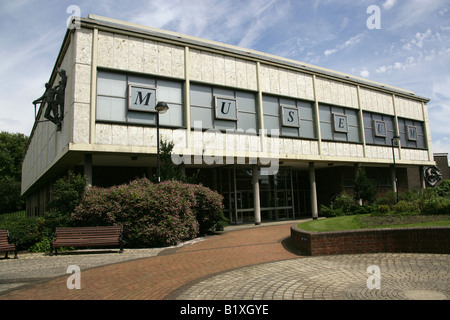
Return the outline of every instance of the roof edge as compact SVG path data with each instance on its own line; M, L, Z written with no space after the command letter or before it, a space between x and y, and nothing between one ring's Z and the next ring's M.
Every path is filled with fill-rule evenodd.
M246 48L236 46L183 34L176 32L165 30L125 21L93 14L89 14L87 19L82 19L83 22L92 23L99 25L104 25L104 24L125 30L135 30L149 34L157 37L184 42L188 44L193 44L214 49L218 49L243 56L250 57L271 62L284 64L293 67L306 71L327 76L346 81L354 82L363 85L376 88L380 90L385 90L397 93L428 103L430 99L416 95L413 91L408 90L363 78L337 71L305 63L299 61L270 54Z

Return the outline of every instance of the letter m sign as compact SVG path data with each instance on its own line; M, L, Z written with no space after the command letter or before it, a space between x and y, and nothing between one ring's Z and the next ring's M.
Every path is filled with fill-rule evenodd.
M156 104L156 89L152 87L145 87L141 86L129 85L128 89L129 93L128 102L128 109L131 110L139 111L156 112L155 108Z

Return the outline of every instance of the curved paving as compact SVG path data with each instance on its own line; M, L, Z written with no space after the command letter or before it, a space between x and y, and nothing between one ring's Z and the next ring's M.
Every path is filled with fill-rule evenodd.
M363 255L351 255L312 257L280 261L242 268L212 276L180 289L167 298L171 299L208 300L373 300L403 300L407 299L438 300L450 298L449 256L428 254L365 254ZM373 265L379 267L379 277L375 278Z
M78 299L83 300L98 299L148 299L159 300L166 299L249 300L281 299L450 299L450 285L449 278L450 255L416 254L380 254L304 257L289 248L287 240L290 234L290 226L296 222L282 224L254 226L243 230L237 230L244 227L232 227L233 232L225 232L221 235L198 239L180 246L166 249L125 250L123 254L114 253L64 254L52 257L45 255L29 255L19 256L19 260L0 260L0 299L6 300L23 299ZM66 283L69 276L66 272L68 265L78 265L81 270L81 290L68 290ZM366 269L373 265L380 267L380 289L367 288L367 279L371 276Z

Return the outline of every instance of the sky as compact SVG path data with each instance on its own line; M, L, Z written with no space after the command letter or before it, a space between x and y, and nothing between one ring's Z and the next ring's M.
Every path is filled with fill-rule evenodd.
M34 107L31 102L43 94L45 83L49 80L67 28L67 20L73 15L84 17L94 14L163 29L268 53L412 91L419 96L429 98L428 110L431 132L433 153L450 153L450 0L146 0L129 0L125 1L109 0L81 1L67 0L0 0L0 131L19 132L29 136L34 122Z

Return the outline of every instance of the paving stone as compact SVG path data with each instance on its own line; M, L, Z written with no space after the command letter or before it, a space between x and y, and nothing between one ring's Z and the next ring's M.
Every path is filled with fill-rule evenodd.
M61 254L53 257L43 254L32 254L20 255L19 259L0 260L0 300L30 299L127 300L147 299L156 300L168 299L177 300L370 300L417 299L423 298L450 299L450 255L428 254L389 254L385 253L312 257L302 256L283 245L290 234L290 227L294 222L250 227L227 228L222 234L199 239L171 248L125 250L124 254L94 252L75 254ZM81 290L69 290L66 285L68 265L78 265L81 269ZM380 289L369 289L366 282L372 274L367 272L367 268L374 265L380 267Z

